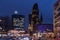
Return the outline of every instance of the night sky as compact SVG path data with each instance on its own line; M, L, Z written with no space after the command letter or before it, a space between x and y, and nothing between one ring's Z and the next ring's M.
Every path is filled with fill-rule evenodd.
M18 12L18 14L23 15L25 15L25 20L26 26L27 28L28 20L28 14L31 14L32 12L32 8L34 4L34 3L38 3L39 10L39 14L41 14L42 12L43 18L43 24L52 24L53 22L53 11L54 3L58 0L0 0L0 16L7 16L11 17L11 15L15 13L14 12L16 9Z

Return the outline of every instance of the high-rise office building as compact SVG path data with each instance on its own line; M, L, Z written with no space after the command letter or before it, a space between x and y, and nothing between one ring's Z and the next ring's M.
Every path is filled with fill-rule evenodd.
M30 16L28 18L29 22L28 31L33 31L33 24L31 23L32 21L32 14L27 15Z
M5 32L9 30L9 17L0 17L0 31L4 31Z
M54 8L54 14L53 19L54 21L53 20L54 26L54 32L56 32L60 31L60 0L59 0L55 3Z
M33 25L33 31L38 31L38 27L39 21L39 13L38 4L36 2L33 6L32 13L32 21L31 21Z
M39 13L38 4L36 3L33 5L32 14L29 14L29 25L28 29L30 29L30 30L35 32L38 31L38 27L39 21Z
M12 23L13 29L20 30L24 30L24 15L13 14L12 17Z
M29 14L28 16L29 24L31 24L32 18L32 14Z

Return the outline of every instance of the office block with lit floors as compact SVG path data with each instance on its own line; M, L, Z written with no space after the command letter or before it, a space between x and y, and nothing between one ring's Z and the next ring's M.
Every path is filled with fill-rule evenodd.
M28 17L29 22L28 29L29 31L33 31L33 26L30 25L32 25L31 20L32 22L32 14L29 14Z
M54 8L54 19L53 17L54 23L53 21L54 25L54 32L59 32L60 30L60 0L59 0L55 3Z
M13 29L20 30L24 30L24 15L13 14L12 17L12 23Z
M0 33L3 32L1 33L6 33L9 29L9 17L0 17Z

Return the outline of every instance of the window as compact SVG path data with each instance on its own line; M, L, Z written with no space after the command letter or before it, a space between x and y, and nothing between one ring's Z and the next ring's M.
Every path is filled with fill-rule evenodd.
M60 8L58 8L58 11L60 11Z

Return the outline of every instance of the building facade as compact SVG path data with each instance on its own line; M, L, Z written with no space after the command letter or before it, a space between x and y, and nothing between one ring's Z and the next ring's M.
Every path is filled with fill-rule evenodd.
M32 14L29 14L29 25L28 29L30 29L30 30L35 32L38 31L38 27L39 21L39 13L38 4L36 3L33 5Z
M53 20L54 28L54 32L56 32L60 31L60 0L59 0L55 3L54 8L54 14L53 19L54 21Z
M0 31L4 31L5 32L9 30L9 17L0 17Z
M24 15L13 14L12 17L12 23L13 29L20 30L24 30L24 23L25 19L24 21Z

